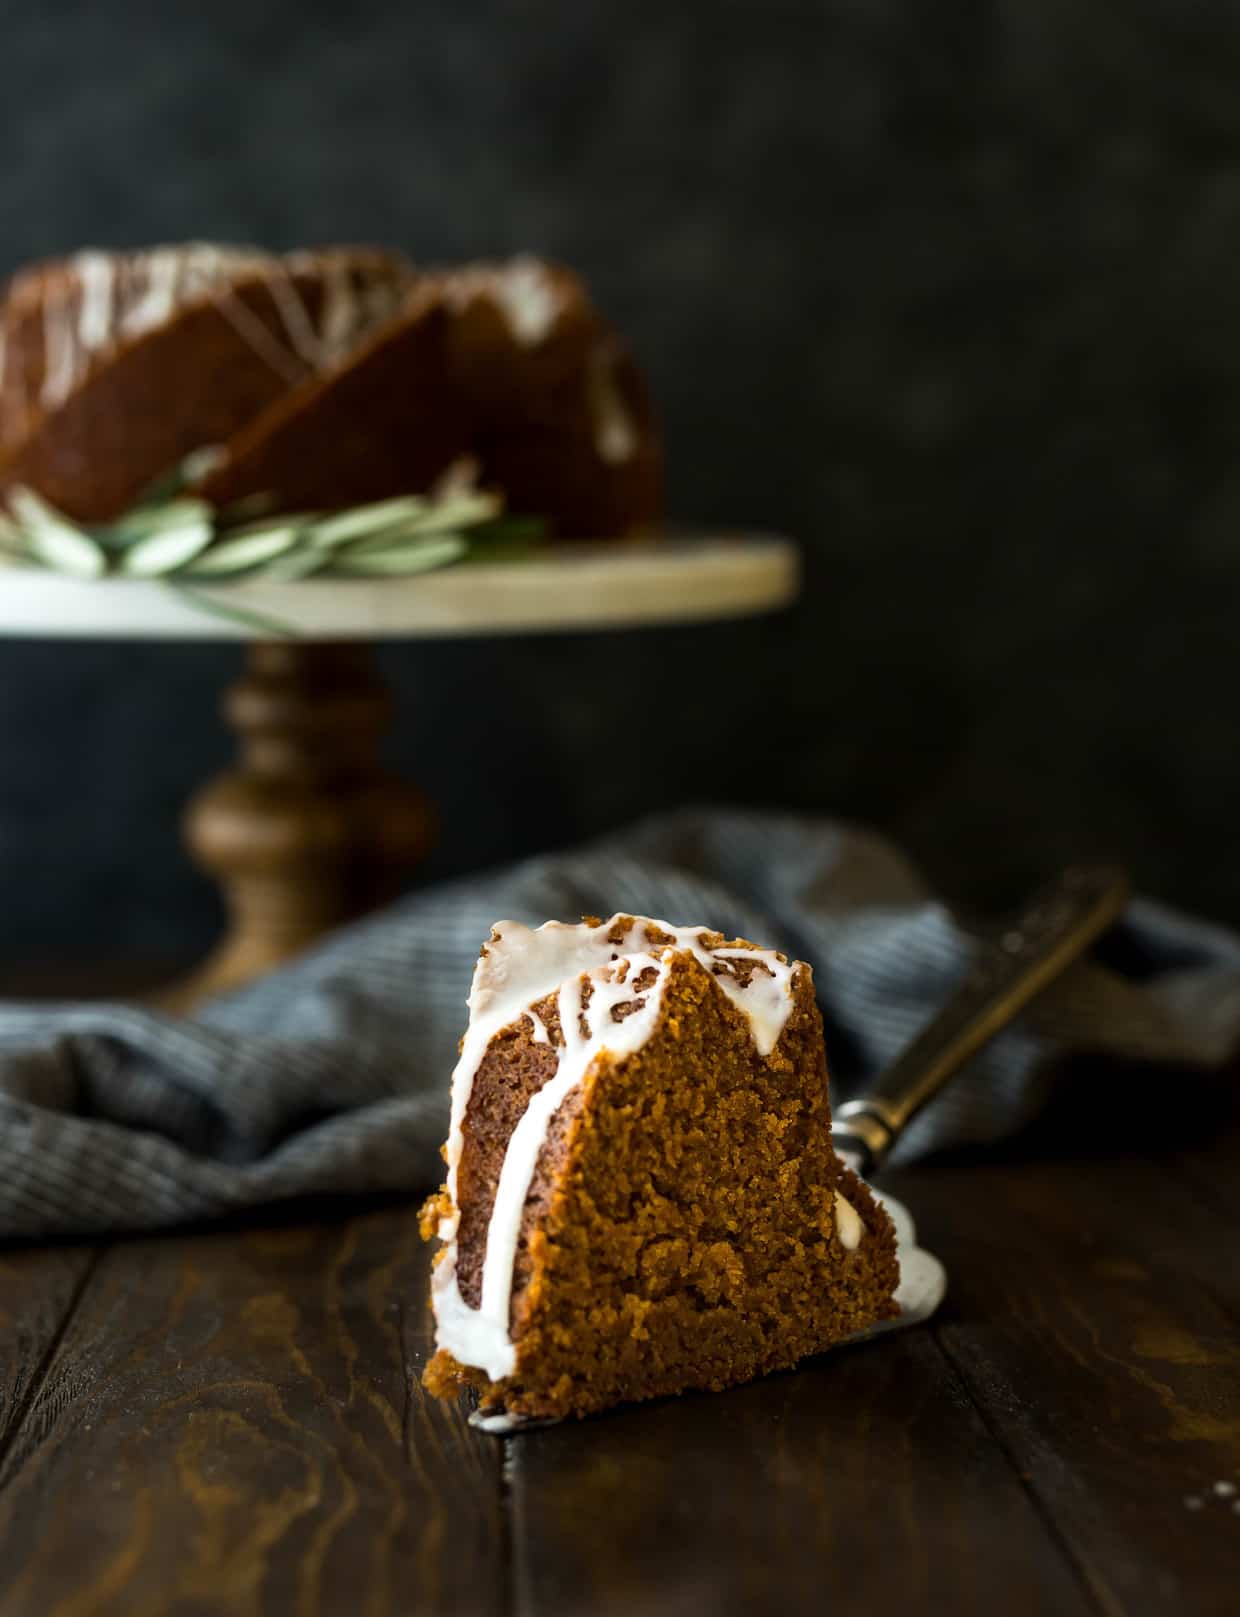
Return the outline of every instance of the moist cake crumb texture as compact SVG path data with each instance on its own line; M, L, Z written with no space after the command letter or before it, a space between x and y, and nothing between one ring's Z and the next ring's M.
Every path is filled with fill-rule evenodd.
M896 1312L897 1261L891 1220L833 1152L821 1021L808 965L708 930L620 915L575 926L498 923L478 962L453 1090L447 1185L423 1209L423 1234L443 1240L431 1278L439 1347L423 1379L442 1398L475 1386L485 1412L537 1418L585 1415L616 1404L694 1389L717 1389L786 1367Z

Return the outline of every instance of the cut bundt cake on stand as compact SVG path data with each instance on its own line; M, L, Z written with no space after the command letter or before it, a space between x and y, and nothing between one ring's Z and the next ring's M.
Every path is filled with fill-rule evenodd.
M799 568L791 543L760 534L661 537L662 451L647 392L625 342L571 269L533 256L427 270L382 247L323 247L281 254L198 242L139 250L88 250L17 272L0 292L0 632L250 640L249 672L225 708L243 743L240 764L197 795L185 822L196 859L223 885L234 924L219 951L169 1002L184 1005L247 980L395 892L431 839L426 803L383 768L376 745L391 708L364 649L377 639L550 632L740 617L781 606L796 595Z
M481 1392L481 1413L517 1421L587 1415L618 1403L729 1385L787 1367L897 1313L898 1261L889 1215L833 1152L822 1026L808 965L702 928L621 915L575 925L498 923L481 954L469 999L470 1018L453 1079L447 1186L424 1208L423 1234L442 1238L431 1285L439 1348L424 1374L428 1389L445 1398L471 1385Z
M473 265L438 276L440 294L451 315L448 326L449 357L454 383L475 425L477 453L483 482L504 489L510 509L544 514L560 535L579 538L612 536L650 527L660 515L663 477L662 454L647 389L624 341L592 302L580 278L564 266L522 255L506 263Z
M114 519L194 450L225 444L260 412L300 382L337 366L369 331L392 316L415 281L412 266L398 253L366 248L330 248L278 256L251 249L192 243L127 253L87 250L63 261L32 266L14 277L0 306L0 484L30 486L65 514L85 523Z
M426 489L454 460L469 457L483 486L501 491L509 511L537 516L552 534L572 538L608 538L649 527L658 518L662 492L662 457L645 388L618 335L599 313L572 271L529 257L422 275L395 314L324 373L310 375L272 401L230 442L198 488L216 506L268 492L284 508L362 503Z
M422 282L408 295L398 313L369 334L345 359L324 372L311 374L276 398L227 443L195 490L219 507L256 496L273 496L279 509L338 508L426 490L446 469L469 452L472 436L468 416L451 382L447 353L445 311L429 286Z
M260 499L264 513L331 511L431 491L448 468L467 462L510 512L537 520L550 535L581 539L612 537L651 527L661 510L662 456L645 388L622 342L570 270L529 256L447 270L420 270L395 250L335 247L275 255L252 249L191 243L131 252L88 251L18 272L0 298L0 501L28 488L77 524L101 525L123 517L202 449L211 451L188 488L217 510Z

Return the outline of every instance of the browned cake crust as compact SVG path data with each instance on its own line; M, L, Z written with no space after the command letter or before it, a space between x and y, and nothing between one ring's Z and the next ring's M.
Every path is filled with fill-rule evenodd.
M427 488L448 465L467 451L471 438L467 414L450 381L447 353L447 314L425 285L414 292L401 313L372 336L341 366L282 393L228 444L224 461L201 481L200 493L220 506L253 494L272 494L281 509L318 508L356 504Z
M641 530L656 522L663 506L663 468L661 447L646 386L621 339L592 303L580 279L562 264L538 264L555 317L546 336L538 342L523 341L509 314L505 289L528 268L525 260L504 265L479 265L438 277L443 298L453 313L448 342L452 374L476 425L476 447L485 481L504 489L511 510L544 514L564 537L600 537Z
M270 404L313 372L332 340L328 302L333 278L350 277L351 325L336 338L351 347L362 327L390 310L413 273L400 256L367 249L334 249L277 259L238 253L236 268L168 292L167 316L134 335L126 334L126 318L150 289L132 266L160 255L90 255L108 265L111 329L92 347L78 342L85 282L77 260L37 267L17 278L0 310L4 341L0 486L26 483L78 521L106 521L124 512L150 484L195 450L225 443ZM172 267L178 252L192 264L193 248L164 250ZM61 398L54 373L63 370L73 378ZM49 339L54 332L58 355L49 355ZM46 398L51 364L54 401Z
M69 320L80 314L82 286L68 261L45 261L25 267L11 278L0 297L0 335L3 345L3 365L0 369L0 457L25 435L39 410L39 401L52 360L48 342L49 319L51 310L63 310Z
M23 270L0 298L0 491L26 483L79 522L110 521L194 450L219 447L224 456L200 491L219 505L260 493L284 508L334 508L425 490L448 464L466 454L478 464L482 484L503 491L510 511L542 518L560 536L600 537L642 530L658 518L662 491L661 452L645 390L631 359L572 271L528 258L418 275L401 255L377 249L335 248L284 256L193 243L135 253L90 252Z
M167 325L185 308L212 299L227 311L232 289L255 279L267 282L284 315L284 331L251 331L282 375L300 375L306 364L320 364L323 350L337 353L370 324L394 311L403 288L412 283L413 269L401 255L380 248L336 247L276 256L251 248L186 243L136 251L87 250L70 258L36 263L17 272L0 294L0 455L12 449L33 430L38 418L58 408L90 374L147 331ZM326 320L319 321L326 289ZM308 286L315 306L306 307Z
M518 261L426 276L400 315L328 376L311 379L280 397L228 445L227 459L202 482L201 493L220 504L261 493L274 493L283 507L343 505L425 489L452 460L467 454L477 461L481 484L502 490L509 511L539 516L560 536L605 537L638 530L655 520L661 505L661 456L643 384L618 339L591 303L577 277L563 267ZM521 286L523 276L535 276L547 326L535 341L513 314L511 286Z
M607 537L650 530L658 520L663 500L663 465L660 445L652 430L644 429L635 435L633 452L621 463L608 462L599 453L594 422L598 412L591 399L596 371L588 367L556 394L557 420L540 420L535 416L514 422L508 431L496 430L480 438L478 453L485 481L504 490L511 510L547 514L557 534L569 538ZM644 386L628 355L617 349L607 385L625 398L634 421L648 408Z
M556 1114L526 1200L514 1274L510 1329L518 1360L514 1376L495 1384L440 1352L426 1371L426 1386L443 1397L469 1383L482 1389L484 1407L539 1418L587 1414L614 1404L697 1388L716 1389L786 1367L893 1313L898 1271L891 1220L833 1153L821 1023L808 966L796 968L792 1012L771 1055L758 1055L747 1020L690 952L672 962L656 1031L639 1051L617 1062L602 1053ZM465 1301L476 1302L486 1229L504 1151L528 1098L554 1069L550 1046L535 1043L528 1018L497 1035L474 1080L458 1174L458 1278ZM842 1186L868 1232L854 1252L846 1251L835 1228L834 1193ZM561 1039L552 1000L536 1008L555 1046Z

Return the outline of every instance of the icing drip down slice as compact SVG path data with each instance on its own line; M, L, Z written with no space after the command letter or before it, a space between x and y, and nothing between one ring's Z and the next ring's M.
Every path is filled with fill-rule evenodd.
M438 1343L461 1363L482 1368L493 1382L512 1374L516 1359L508 1325L514 1266L524 1206L551 1120L600 1054L619 1060L640 1050L655 1029L671 961L679 953L690 952L747 1019L756 1051L764 1057L774 1050L792 1008L792 964L776 951L726 946L721 936L699 927L679 928L642 917L616 916L598 926L550 922L534 931L514 922L498 923L477 967L469 1000L470 1020L452 1082L452 1117L447 1153L449 1195L454 1212L440 1223L439 1233L448 1245L434 1272L433 1291ZM488 1224L479 1308L470 1308L461 1294L456 1275L457 1173L463 1150L462 1130L476 1075L493 1037L525 1015L531 1022L536 1042L550 1042L546 1028L530 1007L554 993L561 1036L556 1072L529 1102L509 1139ZM841 1235L847 1223L841 1210Z
M342 359L363 331L394 315L413 281L413 273L398 256L331 248L277 256L252 248L194 242L126 252L85 249L59 265L34 267L12 283L18 310L36 302L42 311L42 378L37 388L38 403L48 411L63 405L97 362L114 354L120 347L168 324L195 302L210 301L275 372L293 383ZM246 283L265 286L277 313L279 332L276 336L235 292ZM10 385L5 366L5 322L0 318L0 387L27 388L20 371ZM316 325L306 294L310 285L322 286L321 311Z

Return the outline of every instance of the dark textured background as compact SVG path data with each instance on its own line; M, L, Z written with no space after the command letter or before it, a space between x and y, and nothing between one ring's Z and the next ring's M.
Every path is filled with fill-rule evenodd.
M425 6L276 3L23 5L0 0L0 268L72 247L206 236L283 246L328 239L390 240L432 260L533 247L578 264L635 343L662 407L676 515L786 529L807 547L810 583L803 606L780 620L688 631L385 648L404 708L392 750L442 804L446 828L431 876L549 845L685 799L740 800L858 816L889 827L953 890L987 902L1071 855L1108 851L1130 860L1147 890L1240 920L1234 683L1240 610L1240 10L1228 0L1035 0L908 7L885 0L696 0L676 7L609 0ZM213 896L180 857L171 825L185 794L230 751L213 709L237 654L227 649L45 645L0 643L0 956L193 953L214 925Z

